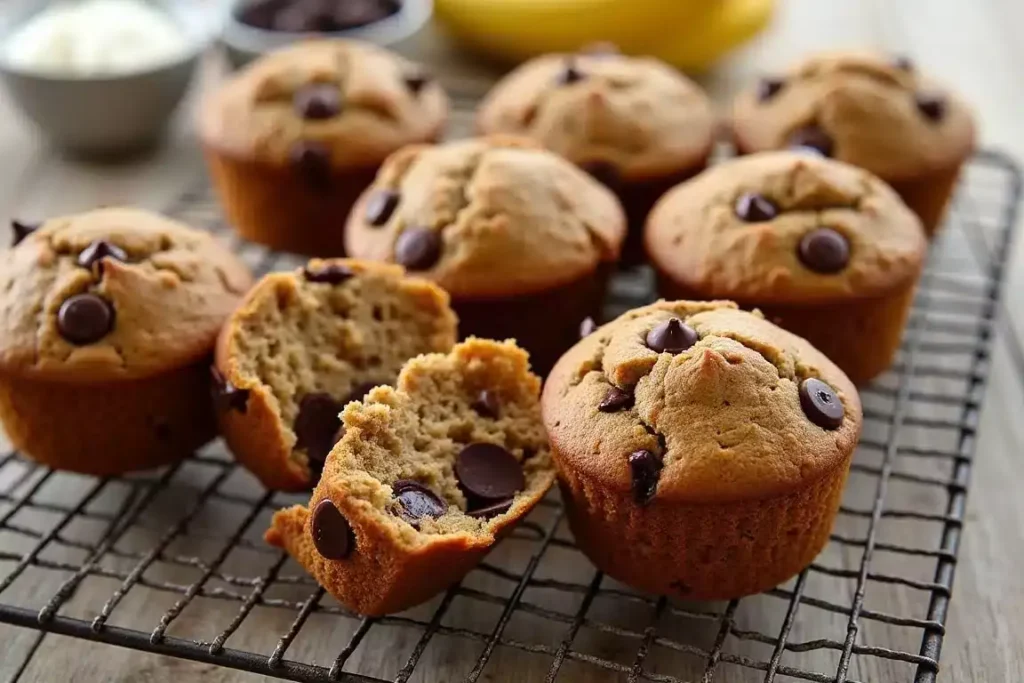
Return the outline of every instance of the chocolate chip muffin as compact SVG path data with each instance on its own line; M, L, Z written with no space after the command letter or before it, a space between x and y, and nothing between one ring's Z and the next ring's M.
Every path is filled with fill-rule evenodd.
M53 219L35 227L16 222L14 248L0 252L0 420L13 445L30 457L52 467L97 475L110 475L162 465L182 458L215 436L215 423L207 386L210 358L219 328L252 282L245 266L207 234L143 210L110 208Z
M261 279L228 321L219 337L213 381L221 431L234 455L270 489L307 490L317 482L328 454L339 437L340 413L348 401L359 399L374 386L393 383L406 360L423 353L449 350L456 341L456 319L449 307L447 293L428 281L405 277L402 267L337 259L313 261L299 271L274 273Z
M545 385L542 408L570 524L579 548L601 569L618 580L647 591L688 599L730 599L767 590L804 569L827 542L863 420L856 388L836 366L804 340L726 302L661 302L629 312L583 339L560 359Z
M963 163L970 157L975 145L975 126L971 110L958 96L921 74L910 59L863 53L831 53L810 57L783 75L766 77L738 97L732 114L732 135L740 154L789 147L799 147L865 168L889 183L921 219L928 234L933 234L940 224Z
M759 307L770 320L810 341L858 384L866 382L890 366L898 350L928 244L919 220L884 182L861 169L840 162L793 152L775 152L755 155L720 164L669 193L653 211L646 233L647 248L658 275L659 289L665 298L732 299L745 308Z
M348 253L357 258L396 262L444 287L451 295L462 335L498 339L514 338L530 352L533 367L543 374L576 339L580 319L599 313L610 265L618 258L625 230L623 213L613 194L568 162L522 138L492 137L432 146L414 146L392 156L350 215L346 236Z
M498 538L536 505L555 479L539 406L540 379L529 372L527 354L511 343L472 339L455 346L451 353L422 355L405 364L395 387L376 387L363 400L347 404L343 414L345 434L331 452L308 507L297 506L277 512L265 537L272 544L284 548L344 605L361 614L378 615L400 611L424 601L464 577L492 547Z
M204 102L199 126L213 180L231 224L246 238L278 249L316 256L342 256L344 220L358 194L369 185L383 159L405 144L435 140L441 136L448 112L447 96L422 68L373 45L338 40L314 40L293 46L260 58L233 78Z
M478 130L485 134L513 134L527 136L585 169L619 196L628 217L629 231L622 260L630 264L642 261L642 230L649 210L664 192L704 168L711 153L715 134L715 119L709 99L695 83L659 60L625 56L603 45L578 54L545 56L528 61L499 82L481 104L477 118Z

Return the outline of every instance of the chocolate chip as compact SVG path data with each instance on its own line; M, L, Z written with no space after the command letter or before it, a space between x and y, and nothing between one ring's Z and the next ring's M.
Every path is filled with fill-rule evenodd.
M455 473L458 480L467 494L490 502L508 499L525 488L525 478L521 465L512 454L500 446L488 443L473 443L463 448L456 458Z
M101 277L103 270L103 261L106 257L118 261L124 262L128 259L126 252L118 246L104 240L99 240L91 243L79 254L77 261L77 265L90 270L94 270L96 275Z
M942 96L931 94L918 94L915 101L918 109L924 117L933 122L938 122L944 117L946 109L946 101Z
M598 406L599 411L609 413L631 408L634 403L634 398L633 394L622 390L612 385Z
M406 86L414 95L418 95L423 89L432 79L428 73L422 70L404 73L403 81Z
M443 500L428 488L412 480L399 480L392 485L393 495L400 505L400 515L412 524L425 517L437 518L445 514L448 506Z
M816 125L812 125L798 129L791 134L788 140L788 146L792 149L810 151L826 157L831 157L834 150L834 143L830 136L822 129Z
M802 381L799 387L799 394L801 406L805 414L812 423L827 430L834 430L841 426L845 412L842 403L832 388L824 382L815 378L809 378Z
M392 190L382 189L374 192L367 200L365 218L370 226L378 227L387 223L390 219L398 205L400 200L400 194Z
M233 410L245 415L247 408L247 402L250 394L250 390L237 388L226 379L216 366L211 366L211 393L215 408L221 412Z
M630 468L634 501L640 505L647 505L654 497L663 465L663 457L649 450L639 450L628 456L628 463Z
M290 159L293 166L298 173L309 186L318 190L327 190L331 184L332 171L330 150L324 144L314 141L301 141L292 146Z
M471 407L480 415L486 417L493 419L498 419L500 412L500 406L496 394L489 390L485 389L480 391Z
M567 59L557 78L558 85L570 85L585 79L585 74L580 71L573 59Z
M514 498L510 498L505 500L469 510L467 510L467 515L474 518L483 518L488 519L503 514L509 510L514 502Z
M310 463L310 469L321 469L336 441L338 432L341 426L339 415L343 405L325 393L311 393L302 398L293 428L297 438L295 448L305 450Z
M82 293L70 297L61 304L57 314L57 326L61 336L74 345L88 345L101 339L113 329L115 321L115 311L109 302L93 293Z
M586 337L593 333L597 329L598 325L593 319L594 318L588 316L580 323L579 334L581 339Z
M834 274L844 269L849 262L850 252L848 240L841 234L830 228L817 228L805 234L799 243L798 254L800 261L810 270L824 274Z
M337 85L325 83L313 83L305 86L296 91L293 97L293 104L297 113L305 119L314 120L330 119L340 113L342 107L340 90Z
M914 71L915 65L912 59L905 55L899 55L894 57L892 63L895 68L909 72Z
M13 233L12 247L16 246L33 232L39 228L39 224L32 224L23 222L16 220L11 220L11 226Z
M735 212L738 218L746 222L762 222L769 221L775 218L778 213L778 209L775 204L760 194L747 192L741 195L737 200L735 204Z
M441 240L439 234L427 228L410 228L401 233L395 243L395 258L396 262L408 269L414 271L426 270L432 267L439 259L441 255Z
M343 283L355 276L355 273L345 265L336 263L330 263L316 266L308 265L303 269L303 275L307 281L315 283L323 283L335 285Z
M604 161L594 161L583 163L580 167L607 188L614 189L621 185L621 176L618 169L614 164Z
M646 343L649 348L659 353L666 352L673 354L679 353L693 346L699 339L697 332L691 327L685 324L679 318L672 318L667 321L656 326L650 330L646 336Z
M781 91L785 84L783 79L776 77L764 77L758 82L757 95L758 101L765 102L773 98Z
M326 559L333 560L341 560L347 558L354 548L355 539L350 525L330 499L324 499L318 503L313 513L311 524L311 532L313 543L319 554Z

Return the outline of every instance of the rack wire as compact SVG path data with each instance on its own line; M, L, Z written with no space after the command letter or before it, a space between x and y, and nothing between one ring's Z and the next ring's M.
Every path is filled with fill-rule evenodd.
M554 492L463 581L424 606L386 618L364 618L346 611L284 554L263 544L260 537L272 511L303 497L263 491L217 441L178 465L153 473L98 479L49 470L12 451L0 455L0 621L41 633L3 656L0 671L16 682L30 665L45 633L56 633L298 681L382 682L433 681L653 681L661 683L803 680L824 683L935 681L963 525L979 414L999 323L1004 270L1022 193L1020 171L1003 155L985 151L969 163L946 226L932 249L897 364L863 393L865 428L832 540L818 559L793 580L762 595L724 603L684 602L638 593L603 576L575 548ZM173 212L184 220L223 233L258 273L294 267L300 260L241 242L227 231L208 189L184 195ZM642 269L617 276L607 307L610 316L651 299L651 274Z

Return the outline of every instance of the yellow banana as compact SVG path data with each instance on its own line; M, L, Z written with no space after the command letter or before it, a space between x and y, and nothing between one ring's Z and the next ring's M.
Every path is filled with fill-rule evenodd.
M726 53L759 33L770 21L774 7L774 0L725 0L716 4L715 10L704 16L702 25L682 36L653 44L649 49L649 53L685 71L703 71Z

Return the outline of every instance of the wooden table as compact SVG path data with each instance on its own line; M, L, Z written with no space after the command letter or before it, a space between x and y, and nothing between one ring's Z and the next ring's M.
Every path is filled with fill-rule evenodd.
M728 59L702 81L719 102L726 102L738 87L759 73L813 50L843 47L871 47L910 55L924 70L941 75L976 105L982 124L983 142L1024 160L1024 38L1024 4L1011 0L903 0L897 3L859 0L782 0L781 9L770 30L750 46ZM998 345L981 425L978 455L939 680L949 683L1024 681L1024 530L1024 497L1019 492L1024 476L1024 421L1020 417L1024 385L1008 362L1005 347ZM170 142L150 158L122 166L87 165L62 159L42 144L0 98L0 154L4 168L0 191L0 215L30 219L106 204L132 203L161 209L196 179L202 164L189 116L183 115ZM19 681L178 681L199 678L211 682L264 680L259 676L47 635ZM458 54L431 29L405 44L402 50L432 65L440 73L488 82L494 73ZM13 677L27 645L37 637L33 632L0 625L0 682ZM1019 242L1013 255L1007 303L1020 333L1024 333L1024 292L1022 288L1024 248ZM867 680L889 683L897 674L884 668L859 673Z

